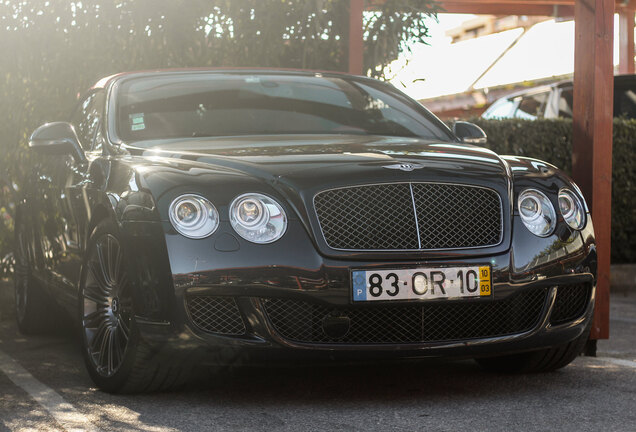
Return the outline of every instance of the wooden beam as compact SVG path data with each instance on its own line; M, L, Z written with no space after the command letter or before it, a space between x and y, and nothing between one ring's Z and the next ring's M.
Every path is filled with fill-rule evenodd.
M349 29L348 54L348 70L350 74L361 75L363 72L363 20L364 0L350 0Z
M628 11L632 11L632 12L636 10L636 0L616 0L615 5L615 12Z
M490 14L497 15L531 15L565 17L572 17L574 13L575 0L447 0L439 0L440 5L444 10L444 12L453 13ZM616 0L615 5L616 11L632 11L636 10L636 0ZM366 0L366 10L375 10L387 1L385 0Z
M635 71L634 56L634 25L635 15L633 11L621 11L619 15L619 72L622 74L633 74Z
M557 5L574 6L575 2L574 0L454 0L454 1L468 5L501 5L508 4L512 5L529 6L546 5L550 6Z
M555 5L543 4L521 3L475 3L463 1L450 0L452 1L441 1L439 5L443 8L443 12L452 13L489 14L494 15L524 15L547 16L570 17L574 16L574 9L573 5Z
M577 0L575 6L575 53L573 119L573 177L581 189L591 209L597 242L598 270L596 297L596 307L591 336L592 340L609 338L609 298L611 210L613 98L613 26L614 0Z

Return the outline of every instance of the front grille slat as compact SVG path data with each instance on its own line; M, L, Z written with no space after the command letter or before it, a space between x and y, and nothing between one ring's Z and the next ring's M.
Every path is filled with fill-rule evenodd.
M501 241L503 230L502 203L498 193L491 189L469 185L426 183L389 183L348 187L320 192L314 197L314 207L325 240L329 248L343 250L413 250L456 249L494 246Z
M459 301L437 302L424 304L376 305L333 307L305 301L276 298L261 299L266 314L277 333L286 339L297 342L319 344L388 344L440 342L502 336L521 333L531 330L539 323L547 296L547 289L535 289L514 294L505 299L493 301L465 302ZM347 334L339 338L328 336L323 329L323 320L328 316L348 317L351 325Z

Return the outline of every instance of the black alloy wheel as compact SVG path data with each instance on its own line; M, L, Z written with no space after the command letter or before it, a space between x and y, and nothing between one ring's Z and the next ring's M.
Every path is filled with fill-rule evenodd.
M82 325L86 350L95 372L103 377L112 377L122 365L128 348L131 336L132 308L132 298L130 285L125 268L121 247L117 238L113 234L105 233L96 238L88 252L86 273L82 288L80 301Z
M180 358L166 355L144 340L138 329L135 318L134 295L134 265L130 260L116 222L105 220L98 224L89 239L80 280L79 313L84 360L90 377L100 389L113 393L134 393L166 390L185 383L190 374L192 365Z

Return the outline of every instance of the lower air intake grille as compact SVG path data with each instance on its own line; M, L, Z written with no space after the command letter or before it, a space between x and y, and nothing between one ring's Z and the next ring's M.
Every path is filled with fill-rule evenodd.
M590 299L591 291L591 284L579 284L577 285L568 285L558 286L555 302L550 320L551 325L557 325L572 321L579 318L584 314Z
M207 332L220 334L233 335L240 335L245 334L246 330L245 325L234 298L230 297L200 296L190 296L187 300L187 309L194 324L202 330Z
M366 305L342 307L334 307L302 301L276 298L262 299L266 313L275 330L285 339L299 342L321 344L393 344L449 341L491 337L521 333L531 330L539 323L547 295L547 289L538 289L519 293L502 300L469 302L453 301L424 304L380 305ZM333 317L338 317L348 321L350 330L342 337L328 336L323 329L323 322Z

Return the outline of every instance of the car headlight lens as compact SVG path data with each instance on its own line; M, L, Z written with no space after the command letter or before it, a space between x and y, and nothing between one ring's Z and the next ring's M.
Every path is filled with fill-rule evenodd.
M568 189L561 189L558 198L560 211L567 224L572 228L578 230L582 228L585 221L584 208L579 198L573 192Z
M198 239L204 238L210 236L218 228L219 222L219 216L218 212L212 203L203 197L196 195L189 194L177 197L171 204L169 210L169 219L175 229L181 234L189 238Z
M554 207L545 194L537 190L527 189L521 193L518 199L518 203L519 213L523 222L530 232L538 236L545 237L551 234L556 223L556 215Z
M242 237L251 242L262 244L273 242L281 238L285 231L287 226L287 220L286 215L282 207L273 199L261 194L253 193L248 193L235 198L230 207L230 222L235 231Z

